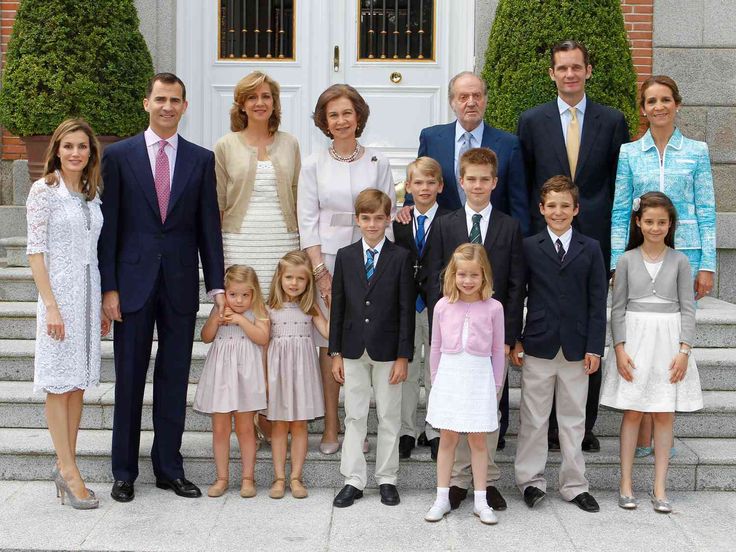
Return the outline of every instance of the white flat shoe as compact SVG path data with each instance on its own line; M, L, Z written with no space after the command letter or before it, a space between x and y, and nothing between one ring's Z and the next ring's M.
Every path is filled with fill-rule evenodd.
M450 512L451 508L449 503L443 506L434 504L425 515L424 520L430 522L437 522L442 520L446 514Z
M492 508L488 507L481 510L474 509L474 514L479 517L481 522L488 525L494 525L498 523L498 520Z

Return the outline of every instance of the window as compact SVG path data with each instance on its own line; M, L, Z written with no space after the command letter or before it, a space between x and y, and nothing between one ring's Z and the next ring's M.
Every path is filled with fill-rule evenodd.
M253 59L274 61L293 60L295 56L294 49L294 0L220 0L220 22L219 59L224 61L233 60L253 60Z
M359 60L400 60L404 61L415 60L434 60L434 0L359 0Z

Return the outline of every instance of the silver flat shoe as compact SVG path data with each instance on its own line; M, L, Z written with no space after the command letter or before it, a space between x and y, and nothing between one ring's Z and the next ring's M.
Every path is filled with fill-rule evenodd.
M672 513L672 507L669 501L665 499L666 500L659 499L652 493L650 496L653 507L656 512L663 513Z
M340 447L340 442L334 443L320 443L319 449L322 454L329 455L337 453Z
M493 509L491 507L487 507L480 510L474 509L474 515L480 518L480 520L483 524L490 525L494 525L498 523L498 520Z
M450 512L451 508L449 502L445 505L440 505L434 504L425 515L424 519L429 522L437 522L442 520L446 514Z
M636 509L638 505L638 501L632 496L626 496L620 495L618 501L618 506L623 509L630 510Z

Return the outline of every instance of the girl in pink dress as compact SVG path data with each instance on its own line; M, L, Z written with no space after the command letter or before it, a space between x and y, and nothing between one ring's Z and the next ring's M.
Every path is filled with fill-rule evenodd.
M271 445L275 477L269 493L270 498L282 498L286 492L285 472L288 435L291 431L291 458L290 489L294 498L305 498L308 493L302 482L302 470L306 458L308 433L307 421L324 415L324 405L320 369L313 334L314 329L327 339L328 323L315 300L315 286L311 263L304 251L296 250L286 254L279 262L270 287L269 300L271 327L271 338L267 355L269 399L267 417L272 423Z
M225 288L226 308L221 319L215 306L201 331L202 342L212 343L207 355L196 393L193 407L195 411L212 415L213 449L217 478L207 492L210 497L221 497L228 488L229 474L230 438L233 416L235 420L235 431L239 442L242 462L242 481L240 494L245 499L256 495L254 476L257 446L253 419L256 412L265 409L267 404L266 378L263 361L262 348L268 344L270 325L257 276L253 268L240 265L231 265L225 273Z

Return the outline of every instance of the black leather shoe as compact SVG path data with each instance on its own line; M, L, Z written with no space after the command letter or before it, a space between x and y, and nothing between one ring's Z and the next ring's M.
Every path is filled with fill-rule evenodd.
M354 501L363 497L363 491L349 484L343 487L333 501L333 506L340 508L348 507L353 505Z
M504 450L506 445L505 438L499 438L497 445L497 450Z
M431 458L434 461L438 460L437 459L440 443L440 439L441 438L437 437L429 441L430 450Z
M379 490L381 498L381 503L385 505L394 506L400 504L400 499L398 491L395 485L391 484L379 484Z
M554 433L556 434L552 434L548 435L548 450L551 451L559 451L560 449L560 443L558 434Z
M449 490L449 499L452 510L457 509L460 505L466 498L468 494L468 489L463 489L457 486L451 486Z
M534 508L536 504L543 500L546 495L546 493L540 489L533 486L528 486L524 491L523 495L524 501L529 508Z
M408 435L404 435L400 437L398 446L399 456L400 459L407 459L411 457L411 452L415 445L415 440L412 436Z
M119 502L129 502L133 500L135 495L134 488L134 483L126 481L116 480L114 483L110 494L113 499Z
M504 498L495 486L487 486L486 491L486 500L488 505L496 511L503 511L507 509L507 504Z
M429 446L429 442L427 438L426 433L423 431L419 436L417 439L417 445L420 446Z
M585 452L600 452L600 443L597 437L591 432L590 433L586 433L582 441L582 450Z
M599 505L593 496L587 492L583 492L570 501L578 506L582 510L588 512L598 512L600 508L599 509Z
M184 478L169 480L164 480L156 479L156 487L161 489L172 490L179 496L187 498L196 498L201 497L202 494L200 489L191 482Z

